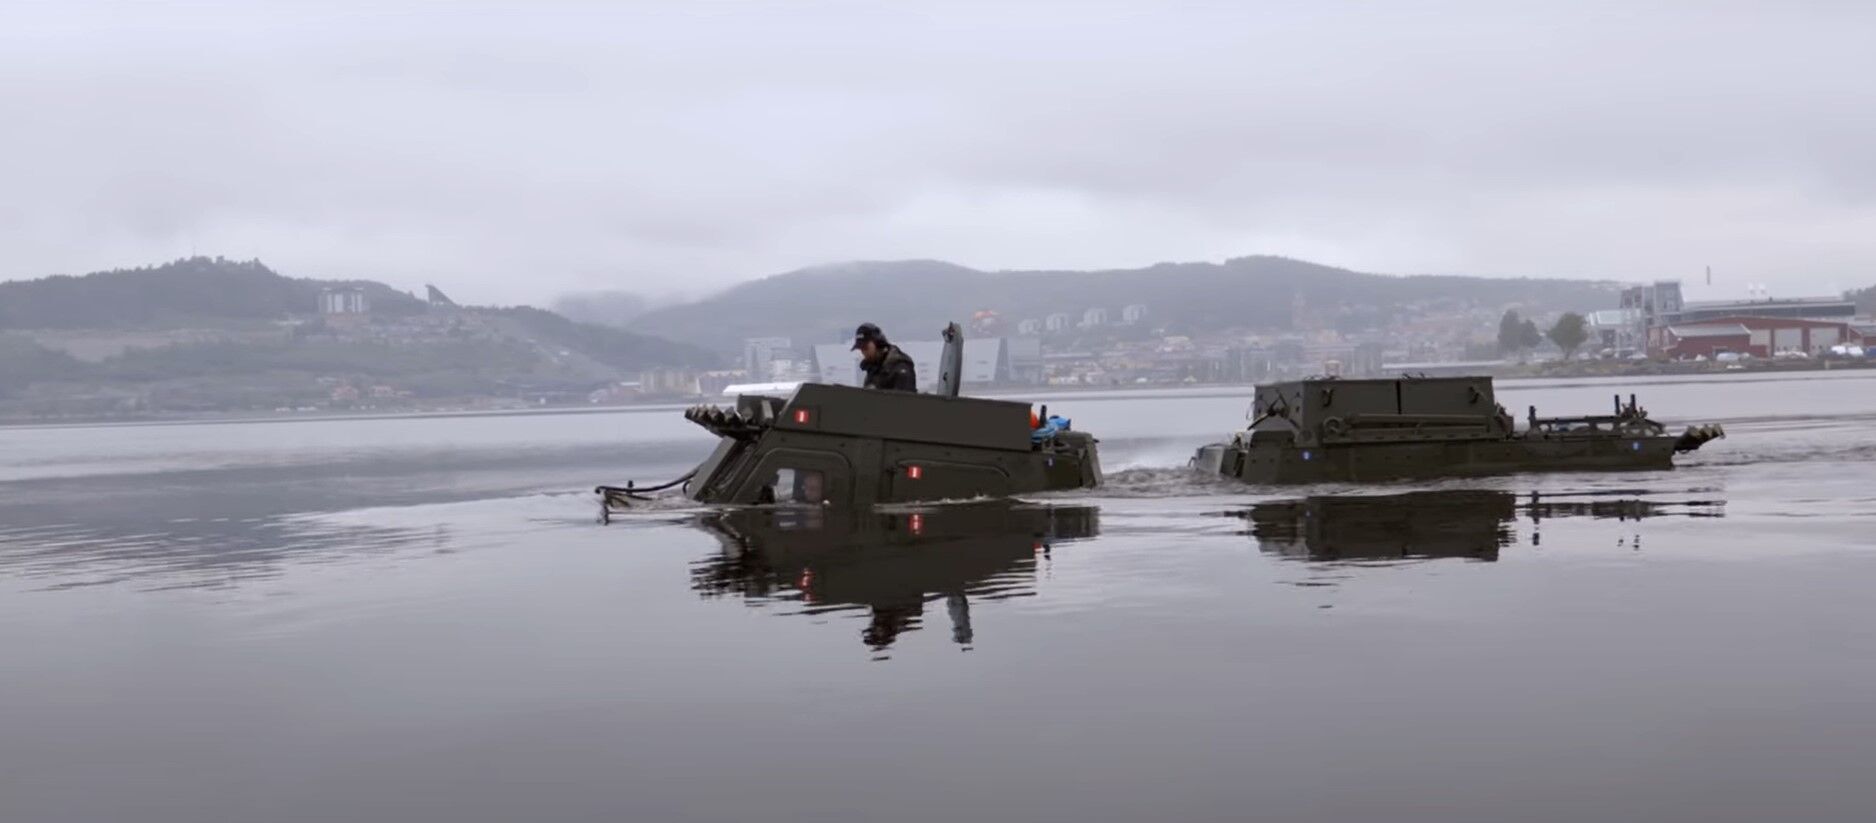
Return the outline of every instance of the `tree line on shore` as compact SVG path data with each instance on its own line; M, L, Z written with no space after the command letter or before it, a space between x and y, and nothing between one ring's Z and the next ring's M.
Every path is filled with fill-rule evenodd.
M1564 359L1572 359L1589 338L1588 322L1584 316L1576 312L1564 312L1547 331L1541 331L1533 319L1523 317L1514 309L1508 309L1501 318L1497 335L1498 345L1502 353L1523 357L1547 339L1563 353Z

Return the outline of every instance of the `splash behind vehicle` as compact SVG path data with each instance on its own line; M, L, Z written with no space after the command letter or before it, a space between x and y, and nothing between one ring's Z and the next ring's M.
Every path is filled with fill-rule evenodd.
M1191 461L1198 469L1256 483L1347 482L1435 476L1461 476L1550 471L1670 469L1675 454L1694 450L1725 433L1719 426L1693 426L1676 436L1648 416L1631 395L1625 406L1618 395L1611 414L1540 418L1532 406L1523 429L1495 399L1490 376L1441 378L1359 379L1319 378L1260 386L1255 393L1251 425L1228 441L1202 447Z
M1059 416L1033 415L1028 403L958 395L962 340L954 324L947 330L939 393L925 394L805 382L788 397L741 395L733 408L698 406L685 411L686 418L719 436L717 447L693 472L666 487L681 485L683 495L698 503L741 505L788 503L861 507L882 503L965 499L1095 487L1101 480L1095 438ZM661 487L598 487L607 513Z

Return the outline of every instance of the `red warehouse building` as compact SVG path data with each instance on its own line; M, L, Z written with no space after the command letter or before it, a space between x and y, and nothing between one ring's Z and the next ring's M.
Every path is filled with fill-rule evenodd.
M1792 318L1749 316L1729 316L1702 320L1696 323L1661 326L1650 329L1650 349L1676 359L1729 352L1764 358L1786 350L1820 354L1841 343L1863 343L1860 331L1846 322Z

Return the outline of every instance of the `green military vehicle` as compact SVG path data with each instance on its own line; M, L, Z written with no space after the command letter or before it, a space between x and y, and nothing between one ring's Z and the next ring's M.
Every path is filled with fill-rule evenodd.
M1202 447L1190 462L1198 469L1254 483L1352 482L1416 477L1459 476L1550 471L1668 469L1676 453L1694 450L1725 433L1718 425L1691 427L1676 436L1648 416L1631 395L1626 406L1618 395L1611 414L1541 418L1532 406L1523 429L1496 400L1490 376L1380 379L1315 378L1261 386L1255 391L1251 425L1227 441Z
M860 507L884 503L965 499L1095 487L1101 478L1095 437L1073 429L1067 419L1033 412L1027 403L959 395L962 339L954 323L947 329L939 392L928 394L813 383L800 384L789 397L741 395L732 409L703 405L686 410L685 417L720 437L715 449L692 473L660 487L599 486L604 513L611 513L654 491L681 486L682 494L697 503L744 505L787 503Z

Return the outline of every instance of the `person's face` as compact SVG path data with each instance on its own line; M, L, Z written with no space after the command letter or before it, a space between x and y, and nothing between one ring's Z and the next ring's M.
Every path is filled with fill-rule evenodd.
M866 340L861 343L860 350L863 360L869 362L873 362L877 360L881 354L881 348L877 342L870 340Z

